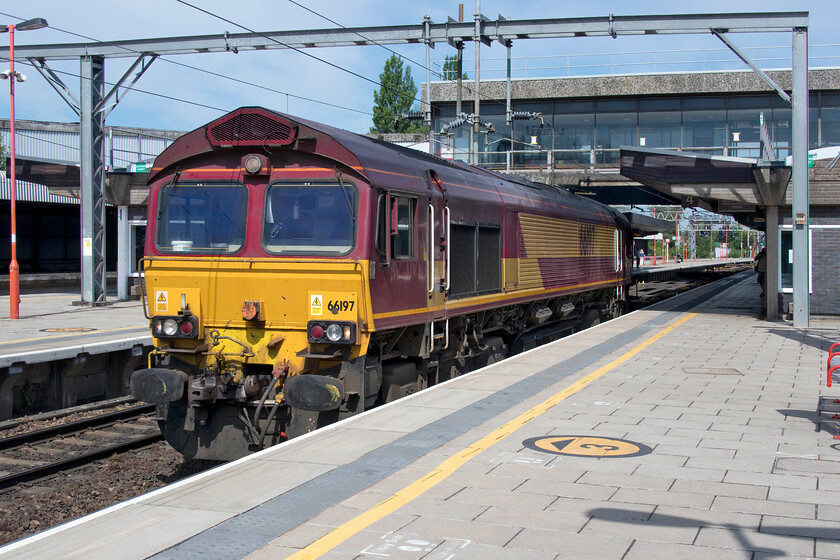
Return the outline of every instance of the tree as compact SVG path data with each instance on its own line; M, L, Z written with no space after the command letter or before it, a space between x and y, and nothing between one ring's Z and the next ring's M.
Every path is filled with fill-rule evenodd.
M455 81L457 78L458 63L457 65L457 56L453 55L446 55L444 63L441 78L448 81ZM466 72L462 72L462 79L468 79L468 76Z
M379 75L381 88L374 93L373 122L374 126L370 129L370 133L413 132L428 132L428 127L403 119L398 119L401 114L407 112L411 109L418 91L411 74L410 66L403 68L403 61L398 55L394 54L386 61L383 72Z

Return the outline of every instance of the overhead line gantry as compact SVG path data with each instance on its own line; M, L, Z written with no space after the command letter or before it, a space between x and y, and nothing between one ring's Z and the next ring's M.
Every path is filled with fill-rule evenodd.
M808 117L807 46L808 12L606 16L577 18L510 20L501 17L491 20L480 14L477 8L474 22L433 23L427 16L420 24L408 25L252 33L236 33L103 42L17 46L18 56L29 60L79 116L81 133L82 302L91 305L105 304L105 144L104 139L105 117L127 93L158 56L261 50L411 44L425 45L427 51L440 42L461 49L467 42L489 45L496 41L509 48L515 40L619 36L689 34L714 34L738 54L737 47L727 37L734 33L792 32L792 119L794 250L798 256L794 268L794 325L808 326L808 214L807 137ZM46 62L79 58L81 68L80 93L77 99ZM134 63L109 92L105 91L105 59L135 57ZM476 74L474 121L480 122L480 76ZM429 86L432 71L427 67L427 88L424 106L427 122L431 121ZM777 211L768 213L768 221L779 216Z

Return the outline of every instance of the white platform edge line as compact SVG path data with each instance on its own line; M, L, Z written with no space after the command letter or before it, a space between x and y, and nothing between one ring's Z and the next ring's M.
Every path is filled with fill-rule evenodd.
M114 340L106 340L69 346L38 350L16 354L4 354L0 355L0 367L7 367L18 362L30 363L26 359L45 355L49 355L51 359L62 359L68 357L72 357L83 352L87 352L96 354L106 352L113 349L116 346L120 346L116 349L125 349L133 346L137 344L142 344L151 345L152 339L151 335L142 335Z

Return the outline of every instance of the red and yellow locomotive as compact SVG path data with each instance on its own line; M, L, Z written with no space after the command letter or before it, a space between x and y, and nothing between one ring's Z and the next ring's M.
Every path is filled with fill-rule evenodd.
M148 368L133 373L132 393L141 400L157 403L161 429L169 443L187 456L229 460L392 400L622 312L630 272L630 229L626 218L608 207L573 195L563 189L430 156L334 128L259 108L241 108L181 137L157 158L149 179L150 191L144 266L147 309L155 342Z

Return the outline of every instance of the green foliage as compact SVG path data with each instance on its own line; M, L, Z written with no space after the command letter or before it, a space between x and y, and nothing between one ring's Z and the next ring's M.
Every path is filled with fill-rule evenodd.
M729 251L729 258L747 258L751 257L752 245L755 239L753 231L752 237L746 230L743 235L739 229L733 229L727 233L725 229L716 229L710 232L698 232L696 242L697 259L703 259L714 258L714 248L721 247L723 243L728 243ZM646 255L653 256L653 242L649 241L645 251ZM688 240L692 232L681 229L680 235L681 239ZM669 246L669 257L673 258L677 252L672 242ZM674 230L662 232L669 239L674 237ZM662 242L657 240L657 254L660 255L662 251ZM690 256L690 242L687 252Z
M429 130L429 126L421 122L410 122L406 128L404 132L407 133L417 133L428 134Z
M417 95L418 89L413 80L410 66L403 67L403 60L395 54L386 61L383 72L379 75L381 88L374 92L373 121L373 126L369 132L374 133L393 133L420 132L429 128L414 122L398 119L401 114L410 110Z
M457 72L458 68L456 55L446 55L441 76L443 80L453 81L457 79ZM461 79L469 79L466 72L462 72Z

